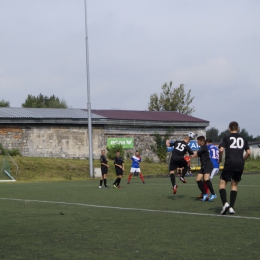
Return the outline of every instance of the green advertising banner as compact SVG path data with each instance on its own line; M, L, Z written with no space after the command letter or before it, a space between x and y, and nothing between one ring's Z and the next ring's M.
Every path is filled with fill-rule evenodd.
M133 148L134 148L134 138L107 138L107 146L110 147L114 145L120 144L122 145L124 149Z

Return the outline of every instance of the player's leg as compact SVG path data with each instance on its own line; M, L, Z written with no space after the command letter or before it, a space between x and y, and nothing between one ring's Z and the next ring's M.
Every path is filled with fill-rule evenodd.
M104 186L107 188L108 187L107 184L107 174L105 172L103 175Z
M183 168L182 169L182 174L180 179L183 183L187 183L186 182L185 178L184 178L187 172L188 167L187 162L188 161L184 160L179 162L179 167Z
M186 182L185 178L184 178L187 172L188 168L188 166L186 166L182 168L182 177L181 175L180 179L183 183L187 183Z
M141 180L144 185L145 181L144 183L144 177L141 172L140 168L137 168L137 172L138 172Z
M172 184L173 190L173 194L176 194L178 185L176 185L175 174L175 170L176 170L178 166L176 165L174 161L170 161L169 167L170 179Z
M134 172L135 172L135 168L131 167L129 177L128 175L128 180L127 184L130 184L131 179Z
M219 172L219 168L213 168L213 170L212 170L210 175L210 179L214 179L212 178Z
M116 188L117 188L121 180L119 176L121 176L122 171L123 170L117 167L116 168L116 172L117 178L114 182L113 184L115 189Z
M117 176L119 177L118 180L117 184L117 188L121 188L120 184L122 177L122 175Z
M101 173L100 183L99 188L102 188L103 180L103 173Z
M230 171L223 169L223 170L220 177L219 186L219 190L220 196L222 203L223 207L221 211L221 215L225 215L228 210L230 206L227 201L226 190L226 186L227 182L231 180L233 173Z
M204 176L204 180L207 186L211 193L211 195L209 199L209 201L213 201L216 197L217 199L217 197L214 190L211 182L209 178L210 178L210 173L205 173Z
M232 178L231 184L230 199L230 205L229 212L230 214L234 214L235 213L234 208L235 203L237 195L237 190L238 184L241 180L241 177L243 172L242 171L240 172L234 172L234 174Z
M202 200L203 199L205 194L206 194L203 184L202 180L203 176L203 173L201 172L199 172L196 177L196 180L198 187L203 195L203 196Z

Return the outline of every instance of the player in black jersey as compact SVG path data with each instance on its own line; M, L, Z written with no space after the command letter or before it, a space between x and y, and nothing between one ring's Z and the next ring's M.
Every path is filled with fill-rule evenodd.
M114 186L114 188L121 188L120 184L121 180L124 170L124 161L122 157L120 157L120 153L118 150L116 153L116 157L114 158L114 162L117 178L113 184Z
M245 160L249 157L251 153L247 140L238 134L239 129L238 122L232 121L229 126L230 135L224 137L221 141L219 148L219 163L221 163L224 150L225 148L225 158L224 167L222 173L220 177L219 187L219 191L223 206L221 213L221 215L225 215L228 210L231 215L235 213L234 209L234 205L236 200L238 183L241 179L242 174L244 169L244 164ZM226 196L226 185L230 180L231 182L230 201L230 205L228 204Z
M102 184L104 180L104 184L105 188L108 188L107 183L107 179L106 179L108 171L109 166L108 163L108 162L105 155L105 150L103 150L102 149L100 158L101 168L101 172L102 176L101 176L99 188L102 188Z
M201 169L196 178L197 183L199 188L203 194L202 201L206 201L207 200L212 201L217 197L214 191L212 184L210 180L210 175L213 169L213 165L209 154L208 148L205 142L205 137L203 136L198 136L197 138L197 142L200 147L200 148L195 155L195 157L200 157L201 167ZM204 187L202 179L204 179L205 182L211 193L211 195L209 199L208 200L208 195L205 190Z
M195 154L193 152L188 145L189 141L190 143L190 138L187 136L185 136L182 141L176 141L173 143L170 142L170 140L166 140L166 146L169 147L173 146L174 148L172 152L171 158L169 166L169 169L171 181L173 188L173 194L176 194L178 186L178 185L175 184L175 170L178 168L183 168L182 173L182 175L180 179L183 183L187 183L184 177L187 172L188 167L187 162L184 158L184 156L187 152L191 155Z

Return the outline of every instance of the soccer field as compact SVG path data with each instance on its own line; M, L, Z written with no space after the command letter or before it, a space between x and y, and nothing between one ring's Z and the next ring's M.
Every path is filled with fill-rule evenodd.
M187 185L176 179L179 186L177 194L173 195L169 178L146 178L146 184L142 184L140 179L133 179L130 185L126 185L127 179L121 181L123 189L112 189L112 180L108 180L109 189L99 189L99 180L38 183L0 183L1 222L1 228L0 259L7 259L135 259L260 259L260 204L259 200L260 174L245 174L239 186L239 191L235 207L236 215L220 216L222 204L219 196L214 202L201 202L197 198L200 192L193 177L187 178ZM218 175L213 180L214 188L218 196Z

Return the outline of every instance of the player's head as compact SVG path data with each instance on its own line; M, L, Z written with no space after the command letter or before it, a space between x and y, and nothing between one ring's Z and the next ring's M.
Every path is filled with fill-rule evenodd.
M119 156L120 155L120 151L118 149L116 152L116 156Z
M139 151L137 149L135 152L136 157L137 156L139 155Z
M102 150L101 153L103 155L105 155L105 150Z
M205 144L205 137L203 136L198 136L197 138L197 142L200 146Z
M239 126L237 122L236 121L232 121L231 123L230 121L229 128L230 132L238 132L239 130Z
M212 143L212 139L211 138L207 138L205 141L206 144L211 144Z
M184 141L188 144L190 142L190 138L187 136L183 136L183 141Z

